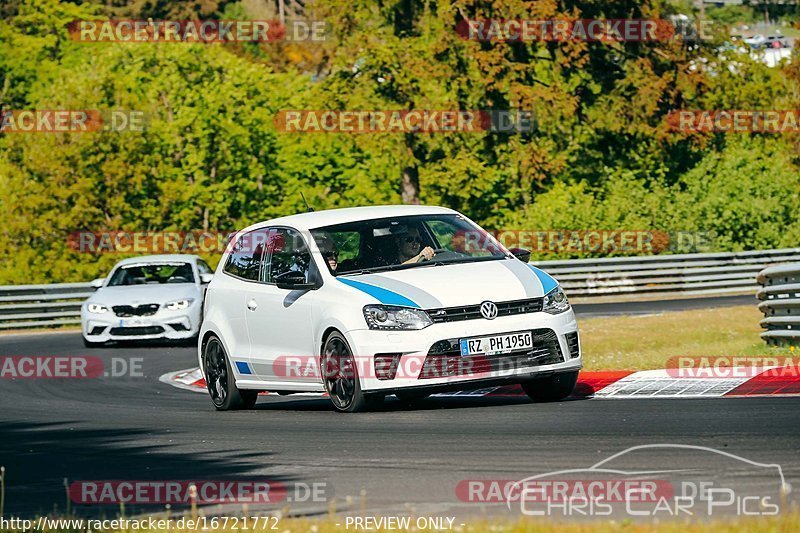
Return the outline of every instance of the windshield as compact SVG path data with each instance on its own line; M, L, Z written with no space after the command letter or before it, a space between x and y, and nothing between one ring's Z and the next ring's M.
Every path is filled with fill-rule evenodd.
M194 283L195 279L191 265L192 264L180 262L181 263L163 263L141 264L129 265L118 268L111 277L108 286L118 286L173 283Z
M419 215L359 221L318 228L311 231L330 271L335 275L402 269L426 266L494 260L510 257L510 253L489 237L488 233L461 216L448 214L444 215Z

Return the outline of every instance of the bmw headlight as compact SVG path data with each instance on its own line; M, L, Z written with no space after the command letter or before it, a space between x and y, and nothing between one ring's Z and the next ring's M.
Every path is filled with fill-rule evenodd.
M88 303L87 308L88 312L96 314L101 314L105 313L109 311L108 307L104 305L95 303Z
M553 315L563 313L571 308L566 295L563 291L560 285L544 296L543 311Z
M420 330L432 324L431 319L425 311L418 309L397 306L377 305L369 305L364 307L363 311L365 319L370 329L389 330Z
M194 299L183 299L167 303L165 306L166 309L171 310L181 310L186 309L190 306Z

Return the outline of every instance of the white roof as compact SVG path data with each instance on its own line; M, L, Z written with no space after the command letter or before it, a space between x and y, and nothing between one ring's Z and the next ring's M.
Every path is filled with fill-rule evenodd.
M184 254L159 254L157 255L150 255L127 258L122 260L117 263L117 266L123 266L133 264L148 263L171 262L186 262L193 263L198 259L198 255Z
M248 231L266 226L281 225L292 227L302 231L341 223L401 216L447 214L458 214L453 209L435 206L405 205L390 205L388 206L373 206L335 209L303 213L282 217L253 224L241 231Z

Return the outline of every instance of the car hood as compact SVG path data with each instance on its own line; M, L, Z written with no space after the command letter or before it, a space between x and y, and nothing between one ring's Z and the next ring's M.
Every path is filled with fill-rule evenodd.
M427 309L478 304L487 300L498 302L541 297L556 287L557 283L553 278L538 268L515 259L505 259L481 262L435 266L423 266L402 270L350 276L337 276L336 281L372 297L379 303L390 305L402 305Z
M179 284L137 285L104 287L99 289L90 297L88 301L110 305L138 305L154 303L161 304L182 299L199 298L199 288L193 283L180 283Z

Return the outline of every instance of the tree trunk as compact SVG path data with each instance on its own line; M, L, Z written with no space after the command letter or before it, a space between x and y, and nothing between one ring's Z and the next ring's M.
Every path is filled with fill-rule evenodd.
M403 204L420 205L419 195L420 191L418 170L415 165L414 167L407 167L402 171L401 193L401 197Z

